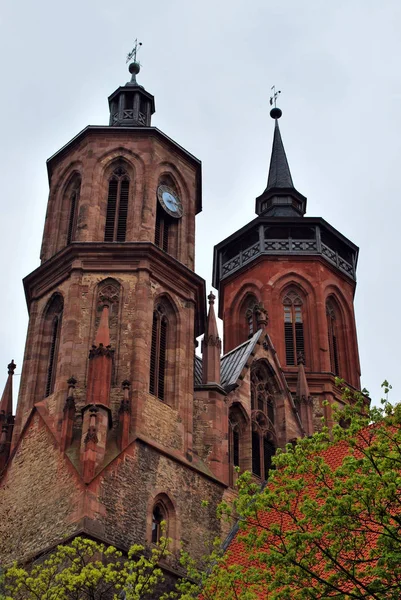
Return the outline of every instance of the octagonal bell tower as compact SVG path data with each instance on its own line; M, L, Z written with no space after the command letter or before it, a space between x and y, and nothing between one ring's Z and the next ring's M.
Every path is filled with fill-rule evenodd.
M321 217L305 217L307 199L294 186L279 127L279 120L282 114L280 108L272 108L271 115L275 123L271 158L266 189L256 200L256 218L216 246L214 254L214 285L219 291L219 315L224 321L224 351L228 352L253 334L256 326L255 312L261 304L269 315L268 331L273 342L281 365L292 392L297 396L297 382L299 369L304 370L313 402L313 429L319 428L321 416L325 415L330 420L330 409L325 406L324 400L340 400L342 394L336 383L336 376L343 378L349 386L360 390L360 372L353 300L355 291L358 248L350 241Z

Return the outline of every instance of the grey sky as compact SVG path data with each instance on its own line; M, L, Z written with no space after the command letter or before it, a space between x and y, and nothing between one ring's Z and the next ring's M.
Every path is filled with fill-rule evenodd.
M27 315L21 279L39 264L39 254L48 190L45 160L88 124L108 124L107 96L129 78L124 59L136 36L142 41L140 83L156 97L154 124L203 161L203 212L197 220L197 272L211 284L212 246L254 218L254 200L265 188L273 133L268 104L271 84L281 89L281 130L296 189L308 197L307 216L322 216L360 247L356 310L363 383L376 401L380 396L380 382L386 377L393 385L393 401L401 398L401 319L397 305L401 294L400 270L401 72L401 2L397 0L319 0L266 0L138 1L72 0L63 3L49 0L3 0L0 11L1 111L2 118L0 156L1 198L1 242L0 267L3 283L0 299L0 388L5 383L7 362L13 357L21 370L27 322Z

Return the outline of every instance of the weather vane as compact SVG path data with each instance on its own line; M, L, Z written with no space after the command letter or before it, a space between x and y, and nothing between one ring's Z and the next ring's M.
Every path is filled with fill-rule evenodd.
M271 88L271 89L273 92L272 96L270 98L270 105L272 106L274 102L274 108L276 108L276 102L279 95L280 93L281 95L281 91L277 91L276 93L275 85L274 84Z
M138 42L137 37L135 40L134 46L131 52L130 51L127 55L126 63L127 63L133 58L135 63L136 61L137 63L137 53L142 45L142 42Z

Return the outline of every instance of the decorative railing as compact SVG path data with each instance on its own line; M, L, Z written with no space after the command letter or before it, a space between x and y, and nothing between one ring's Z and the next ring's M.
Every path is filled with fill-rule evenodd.
M289 238L287 239L262 239L263 250L261 250L261 242L255 243L249 247L242 250L232 258L221 264L221 278L226 277L258 256L264 254L314 254L321 255L329 262L351 277L355 279L355 270L353 265L340 256L337 251L331 248L322 242L318 243L317 239L302 240Z

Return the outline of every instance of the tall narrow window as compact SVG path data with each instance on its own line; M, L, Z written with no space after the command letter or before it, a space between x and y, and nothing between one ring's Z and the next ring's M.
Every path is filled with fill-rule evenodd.
M49 357L49 362L48 366L45 396L47 397L53 392L54 386L55 365L57 356L59 336L60 324L60 320L59 316L56 316L53 321L51 335L51 341Z
M338 376L340 372L339 367L338 342L336 316L335 310L332 302L329 300L326 304L326 310L328 329L328 336L330 357L331 367L332 372L337 376Z
M299 352L305 353L303 317L302 310L302 301L298 294L294 291L287 293L283 301L284 315L284 331L286 358L286 363L288 367L296 364L296 359Z
M161 400L165 400L165 381L168 326L168 322L163 305L158 305L153 314L150 366L150 393Z
M169 242L169 235L172 224L172 218L167 215L161 206L158 203L156 213L155 236L155 244L166 252L169 252L170 247Z
M129 189L129 178L125 169L121 167L117 167L114 171L109 183L104 242L111 242L115 241L120 242L124 242L126 238L126 231L128 211Z
M260 444L261 436L257 430L253 430L252 433L252 472L259 477L261 476L261 460L260 449L261 451Z
M62 320L63 306L63 300L61 296L57 294L52 299L46 310L42 327L42 336L38 377L38 385L37 389L38 398L49 397L54 391L58 359L58 353L59 349Z
M252 418L252 471L256 476L267 479L268 473L271 468L272 457L275 452L275 446L271 440L276 438L275 427L275 408L274 395L278 390L274 377L274 373L269 365L264 361L256 361L251 368L251 396Z
M70 194L70 207L68 224L67 237L66 243L68 245L73 241L75 234L77 216L78 202L79 201L80 185L81 185L80 180L77 180L74 185L72 190Z

